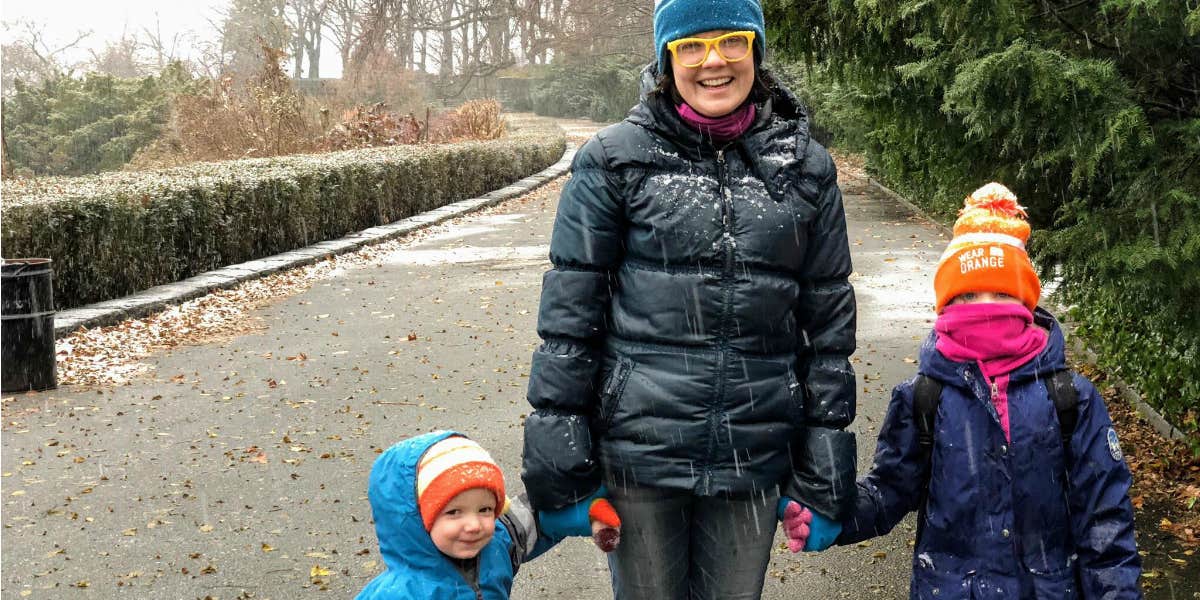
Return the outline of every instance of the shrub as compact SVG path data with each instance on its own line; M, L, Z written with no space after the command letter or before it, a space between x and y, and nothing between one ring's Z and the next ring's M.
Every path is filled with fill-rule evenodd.
M341 123L328 132L320 143L321 149L326 151L417 143L421 138L422 126L411 113L403 117L395 113L387 111L385 105L381 102L368 108L360 105L346 112Z
M603 58L583 62L565 61L553 64L546 69L542 77L533 81L530 94L534 112L542 115L562 117L585 117L599 121L616 121L622 119L638 101L641 66L613 58Z
M142 148L148 145L161 135L168 120L170 99L174 93L187 90L194 84L181 65L173 63L158 76L128 79L92 73L79 79L63 76L49 78L34 87L17 80L13 97L3 99L3 128L6 175L12 175L7 170L30 175L77 175L121 168Z
M223 266L263 257L390 222L455 201L487 193L553 164L565 149L561 130L544 124L519 130L506 138L484 142L373 148L330 153L203 163L146 172L117 172L74 178L44 178L5 181L2 191L4 220L0 240L7 256L48 257L55 261L55 295L59 306L66 308L118 297Z
M459 135L467 139L482 140L497 139L505 133L505 120L500 116L501 106L498 101L492 99L470 100L453 112Z
M314 117L317 113L305 97L296 92L280 65L284 56L281 51L263 46L265 59L258 73L244 83L227 76L212 82L207 90L176 96L172 108L170 125L165 136L140 154L131 164L131 168L153 168L183 164L190 162L273 156L317 151L320 125Z

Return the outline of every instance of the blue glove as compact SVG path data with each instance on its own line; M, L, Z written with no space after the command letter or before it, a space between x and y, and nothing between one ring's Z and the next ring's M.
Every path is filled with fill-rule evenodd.
M784 532L788 540L789 549L794 553L802 549L807 552L821 551L833 544L842 529L841 524L825 517L785 495L781 497L777 505L777 516L783 523Z
M609 523L617 517L605 498L607 491L604 486L600 486L595 492L583 500L556 510L538 511L537 518L540 532L550 538L559 539L572 536L587 537L593 535L591 521L596 520L610 526L619 528L621 522Z

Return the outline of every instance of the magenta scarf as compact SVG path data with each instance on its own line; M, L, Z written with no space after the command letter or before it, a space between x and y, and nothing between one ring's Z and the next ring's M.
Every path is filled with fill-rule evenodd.
M1044 349L1048 339L1047 331L1033 325L1033 315L1024 305L1013 303L976 303L946 306L938 317L935 327L937 334L936 348L948 359L958 362L975 361L991 385L991 398L1007 439L1011 441L1007 395L1009 376L1011 372L1035 357Z
M694 110L690 105L683 103L676 106L677 111L681 118L691 127L710 137L716 142L727 142L737 138L747 131L754 120L756 113L756 107L752 102L748 102L740 108L725 116L713 118L702 115Z

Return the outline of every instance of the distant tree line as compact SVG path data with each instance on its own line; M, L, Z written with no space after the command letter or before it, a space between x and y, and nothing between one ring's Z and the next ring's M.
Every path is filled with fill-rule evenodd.
M292 77L319 78L319 63L327 37L340 57L346 79L377 76L380 63L420 73L436 72L441 96L454 96L475 77L489 76L518 65L547 65L553 60L574 57L602 59L618 56L650 56L652 5L634 0L595 2L584 0L233 0L222 36L227 67L236 72L244 60L253 63L260 37L269 45L287 49L292 58Z

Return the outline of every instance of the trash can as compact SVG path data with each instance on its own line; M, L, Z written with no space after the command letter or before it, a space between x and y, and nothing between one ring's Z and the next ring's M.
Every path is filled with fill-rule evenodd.
M0 387L4 393L51 389L57 387L54 324L54 307L51 259L43 258L3 259L0 268L0 361Z

